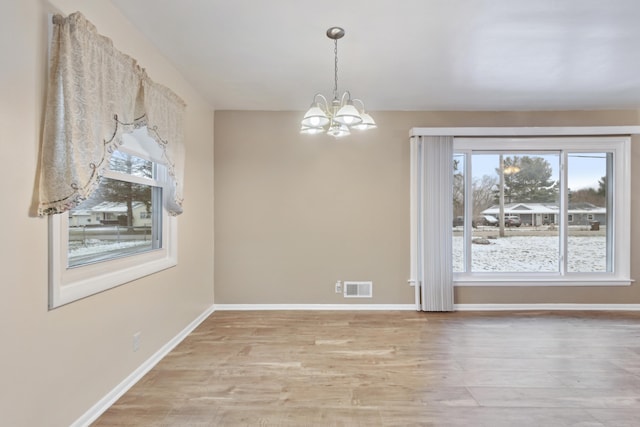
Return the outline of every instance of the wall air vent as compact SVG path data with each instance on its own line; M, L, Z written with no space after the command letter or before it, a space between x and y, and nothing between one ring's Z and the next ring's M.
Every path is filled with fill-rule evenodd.
M344 298L372 298L372 281L344 281Z

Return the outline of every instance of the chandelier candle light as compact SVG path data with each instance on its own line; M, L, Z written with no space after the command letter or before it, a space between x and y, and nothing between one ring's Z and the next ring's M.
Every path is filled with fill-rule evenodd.
M375 122L371 116L365 112L364 103L358 99L351 99L350 91L345 91L340 97L338 93L338 59L337 46L338 40L345 35L344 29L337 27L330 27L325 34L334 41L334 54L335 58L333 99L331 105L321 93L315 94L312 104L301 122L301 133L306 134L326 133L335 137L349 136L351 129L368 130L376 127ZM357 109L354 103L360 104L361 110Z

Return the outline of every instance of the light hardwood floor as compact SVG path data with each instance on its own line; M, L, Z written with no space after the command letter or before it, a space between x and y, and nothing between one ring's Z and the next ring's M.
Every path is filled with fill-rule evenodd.
M262 312L215 312L97 421L94 426L485 426L489 427L512 426L640 426L640 313L599 312L431 313L401 312L340 312L266 311Z

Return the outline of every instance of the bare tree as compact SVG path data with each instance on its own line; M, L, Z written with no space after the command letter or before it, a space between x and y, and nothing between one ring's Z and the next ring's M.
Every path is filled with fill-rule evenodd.
M473 202L473 217L481 215L481 212L490 207L494 204L495 196L495 189L498 184L498 181L496 176L485 175L480 178L474 180L472 184Z
M464 176L460 168L460 161L454 158L453 165L453 213L454 217L457 216L464 216Z
M578 190L569 192L569 203L589 203L601 207L606 207L606 201L605 196L595 189L593 188L585 188Z
M152 200L151 189L149 186L130 182L103 178L101 181L97 194L102 200L112 202L125 204L127 209L126 221L128 227L133 227L133 208L135 202L143 202L150 213ZM150 178L152 175L151 163L146 161L121 152L115 152L110 160L110 169L128 174Z

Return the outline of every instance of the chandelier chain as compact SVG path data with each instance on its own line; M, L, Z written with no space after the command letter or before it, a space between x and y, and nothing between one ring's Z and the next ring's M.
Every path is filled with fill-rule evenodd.
M334 42L335 43L334 48L335 63L334 70L334 99L338 99L338 51L337 47L338 43L337 39L335 39Z

